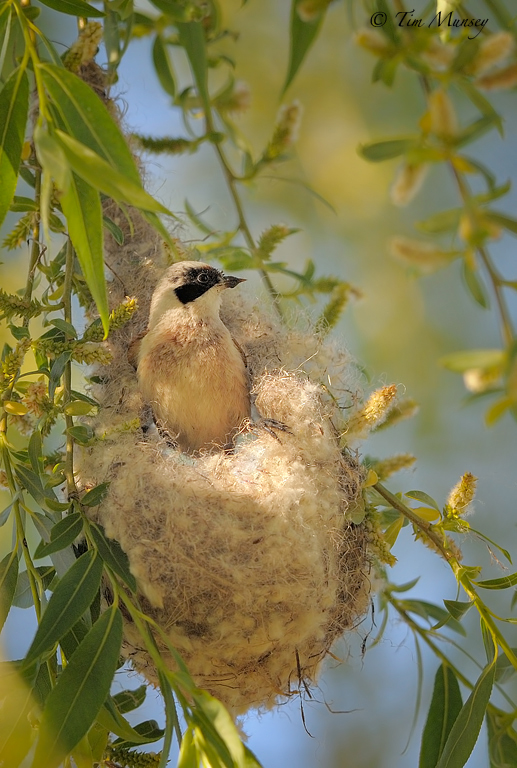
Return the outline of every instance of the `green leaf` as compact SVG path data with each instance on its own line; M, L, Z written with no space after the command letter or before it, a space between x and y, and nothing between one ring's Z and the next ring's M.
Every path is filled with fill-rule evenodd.
M93 540L98 550L100 556L104 561L125 583L135 593L137 589L136 579L130 571L129 561L126 554L122 549L117 541L106 537L104 529L98 524L92 523L90 529Z
M19 573L15 594L13 600L13 605L19 608L26 609L34 605L32 592L30 584L28 572L26 570ZM38 566L36 570L39 574L46 590L55 576L55 569L51 566Z
M66 350L58 356L54 361L50 370L49 383L49 397L52 401L54 398L55 391L59 384L62 376L65 370L66 366L70 359L72 354L72 350Z
M41 432L36 429L32 434L29 441L28 449L28 453L31 465L35 473L39 475L41 472L43 467L42 446L42 441Z
M111 2L104 21L103 30L103 39L107 57L108 67L110 74L115 72L120 63L121 58L120 22L120 17L112 8Z
M405 583L400 585L390 585L390 592L402 593L410 590L417 584L421 577L416 577L416 578Z
M83 181L117 201L131 205L141 210L172 215L172 213L144 190L140 182L136 183L129 179L100 156L88 147L62 131L56 129L55 136L59 146L74 172L80 176ZM102 237L102 215L100 233Z
M462 706L461 695L457 679L450 667L442 664L436 673L432 698L423 734L419 762L419 768L435 768L444 748L445 744Z
M459 71L469 64L478 54L480 41L478 39L474 40L469 40L467 36L457 47L451 67L452 71L457 72Z
M517 220L506 215L498 212L492 211L486 211L485 215L488 220L493 222L504 228L513 234L517 236Z
M492 404L485 414L485 422L486 426L491 427L505 415L511 408L514 402L512 398L505 397Z
M116 671L122 639L122 618L117 606L111 606L97 621L82 642L59 677L55 687L48 696L39 727L40 732L32 768L56 768L81 740L95 720L109 692L113 676Z
M507 182L499 186L491 185L488 192L475 195L475 201L479 203L491 202L504 196L511 190L512 186L511 182L509 179ZM517 221L510 219L511 225L515 227L515 231L517 234ZM488 210L484 212L484 218L490 219L491 211ZM469 158L467 162L471 162ZM478 170L477 166L475 170Z
M501 136L503 136L503 122L501 117L492 104L474 85L471 81L464 77L457 81L462 89L471 101L480 111L484 117L491 119ZM494 0L490 0L492 3Z
M96 720L100 724L110 732L115 734L119 738L117 743L122 743L134 745L149 743L155 741L163 736L163 731L156 728L156 721L151 721L155 727L150 729L149 725L149 721L139 724L134 729L120 713L110 696L98 714Z
M482 117L458 133L454 140L454 145L457 147L461 147L474 142L494 127L501 121L498 115L491 115Z
M109 482L104 482L106 483L102 483L88 491L81 499L81 504L85 506L94 507L99 505L103 501L107 494L109 487Z
M67 219L69 231L85 280L94 299L106 333L108 329L108 319L109 313L104 271L102 216L102 210L98 192L71 171L61 143L43 129L37 128L34 135L37 154L47 177L53 177L62 193L61 198L62 209Z
M99 18L105 16L104 12L101 11L83 0L41 0L42 4L57 11L70 15L81 17L92 17Z
M406 610L416 614L427 621L431 624L433 620L438 622L438 626L442 626L446 625L451 629L461 635L465 636L466 632L462 625L452 617L450 613L441 607L423 600L409 599L400 602ZM432 627L434 629L439 627Z
M4 3L0 10L0 39L2 43L0 47L0 73L3 73L5 58L9 48L9 44L12 27L12 17L14 13L14 8Z
M309 50L314 43L321 27L324 17L324 13L318 15L315 19L308 21L303 21L297 11L297 7L301 0L292 0L291 9L290 32L290 48L288 69L285 82L282 91L284 95L294 79Z
M467 613L474 603L471 601L461 601L445 600L444 598L444 604L449 612L453 618L459 621L461 620L463 616Z
M358 150L359 155L371 162L379 162L401 156L416 146L418 140L414 137L403 138L380 141L359 145Z
M436 234L451 231L455 231L458 227L462 211L462 210L458 208L437 213L423 221L417 222L416 226L420 231L431 234Z
M91 604L100 585L103 567L102 560L96 556L94 552L90 550L82 555L65 574L59 582L43 615L35 636L24 661L25 668L39 656L53 647L76 623Z
M477 586L484 589L497 590L506 589L511 587L517 585L517 572L511 575L493 579L475 582Z
M202 232L207 235L213 236L215 230L213 226L203 220L203 219L194 209L187 199L185 199L184 202L185 211L188 217L193 224Z
M125 738L119 738L113 743L117 745L124 745L124 747L128 748L139 745L137 744L152 743L164 737L164 729L159 728L157 721L152 719L137 724L133 730L136 734L136 739L129 741Z
M145 700L147 691L147 686L144 684L133 690L125 690L113 696L113 700L118 710L121 714L135 710L143 704Z
M196 21L185 23L176 22L179 35L180 44L186 51L194 77L199 95L200 97L206 114L210 113L210 99L208 89L208 69L206 51L205 33L201 22Z
M215 749L222 761L226 761L226 750L232 758L228 765L245 765L245 749L234 722L224 705L205 691L199 691L194 694L196 713L202 713L212 727L214 735L218 738L212 738L212 733L204 728L204 733Z
M68 337L73 339L77 339L77 332L72 324L60 318L50 319L50 324L54 326L63 332Z
M397 518L392 522L384 532L384 536L383 537L390 549L392 548L395 543L402 528L404 523L404 517L399 514Z
M79 619L69 631L60 639L59 644L65 655L67 660L69 660L88 632L89 628L83 619Z
M405 492L406 496L426 504L439 512L441 511L436 501L426 493L422 491L416 490Z
M517 734L504 718L493 712L487 711L487 718L490 762L490 768L507 768L517 765Z
M49 664L41 664L33 688L34 695L40 707L43 708L46 699L52 688L52 684L50 679L49 668Z
M13 502L6 507L0 514L0 527L2 527L7 521L8 520L12 510L14 502L14 499Z
M504 548L491 539L483 533L482 533L470 526L470 532L474 534L479 537L488 544L492 545L502 553L509 562L512 565L512 559L509 551ZM478 577L475 574L473 578Z
M387 87L391 87L393 85L398 67L401 64L400 59L393 57L394 58L386 59L382 58L377 61L372 73L372 82L375 83L379 81L383 82Z
M111 234L115 240L118 245L123 245L124 241L124 235L122 231L110 218L103 214L103 222L105 227Z
M74 441L82 445L87 445L93 436L93 431L89 426L83 425L77 425L67 429L65 432L73 437Z
M182 738L178 760L177 764L177 768L198 768L201 761L201 756L198 752L197 746L194 739L193 729L189 727L184 733Z
M29 85L25 70L18 66L9 76L0 94L0 177L2 181L0 185L0 224L2 223L10 207L16 188L28 113Z
M70 545L81 533L83 525L82 516L78 513L73 513L59 521L51 530L49 543L40 542L34 554L34 559L39 559L61 550Z
M35 473L23 465L19 464L15 466L15 472L22 485L28 492L39 504L43 506L46 500L46 495L42 485L40 477Z
M10 211L17 212L38 211L38 205L35 200L23 196L19 196L15 195L12 202L10 206Z
M473 690L456 718L436 768L463 768L468 759L477 740L490 698L495 676L495 660L484 669Z
M73 73L50 64L40 65L43 80L48 91L52 98L52 107L58 127L89 148L136 185L141 183L137 167L125 140L118 126L101 100L87 84Z
M63 410L66 415L77 416L81 416L89 414L94 406L88 403L81 400L73 400L66 404Z
M465 284L468 290L475 302L485 309L489 309L489 297L485 286L479 277L477 271L473 269L464 260L462 268L462 273Z
M165 92L174 98L176 94L176 87L174 77L174 72L172 68L170 59L162 38L158 34L154 41L152 53L154 67L160 83Z
M12 604L16 589L18 577L18 560L15 549L4 557L0 563L0 631L6 620Z
M8 696L2 695L0 702L0 716L1 720L0 737L0 765L11 768L18 767L31 746L34 731L30 719L30 713L34 706L34 699L31 691L19 673L19 668L13 664L4 663L7 674L3 674L0 683L0 690L9 692Z
M439 361L442 366L454 372L463 373L468 370L478 368L484 370L505 365L506 358L506 354L504 350L492 349L479 349L456 352L443 357Z

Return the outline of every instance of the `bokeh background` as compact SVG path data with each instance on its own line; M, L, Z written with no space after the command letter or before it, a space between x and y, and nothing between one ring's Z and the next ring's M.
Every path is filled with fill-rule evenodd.
M372 387L394 382L421 404L417 417L369 441L363 452L383 457L409 451L419 458L414 470L396 476L388 482L391 490L423 489L442 502L461 474L469 470L480 478L473 525L517 553L515 502L517 494L516 451L517 424L507 415L491 429L484 427L484 402L465 405L466 393L461 378L440 366L439 358L456 350L500 346L496 313L476 306L463 288L458 264L422 279L390 257L388 243L394 235L415 236L414 222L460 202L451 178L443 167L433 168L420 195L405 209L394 208L388 195L398 161L370 165L356 153L359 143L413 133L426 105L414 74L400 68L392 89L371 81L375 59L355 44L352 33L369 20L361 4L336 2L329 9L322 31L283 103L298 99L305 110L294 157L277 174L301 179L332 204L335 214L298 185L262 178L243 191L247 216L255 236L271 224L281 222L301 230L280 246L277 256L300 270L308 257L315 260L319 274L334 274L354 284L363 297L351 303L334 333L364 367ZM438 661L423 648L424 676L421 710L414 735L409 733L417 705L417 657L411 633L393 616L380 643L362 655L362 641L374 628L371 616L336 650L344 662L328 664L311 701L293 700L270 713L250 713L242 724L249 745L266 768L289 766L330 768L412 768L418 764L419 742ZM244 6L237 0L221 0L226 25L240 34L225 44L237 63L236 78L250 84L251 108L236 120L258 156L272 132L287 65L290 4L287 0L251 0ZM230 229L236 218L216 159L209 146L194 155L149 157L145 160L148 189L181 217L186 201L219 229ZM180 116L160 87L151 64L151 40L144 38L133 42L120 67L116 92L124 105L126 129L149 135L183 135ZM389 577L397 584L421 576L409 595L437 602L457 597L454 579L446 566L404 529L394 549L398 562ZM495 173L500 183L517 174L517 114L513 92L491 94L491 100L504 118L505 140L492 130L469 150ZM13 608L5 632L4 648L9 658L19 658L27 648L35 628L31 612ZM28 249L2 254L2 285L13 289L22 283ZM64 47L75 38L75 19L56 25L56 14L43 8L49 38ZM505 235L492 248L500 270L515 280L515 241ZM484 562L487 578L501 573L484 546L472 539L462 542L467 563ZM474 615L465 618L469 639L456 639L481 662L484 658ZM489 768L484 730L468 764L469 768ZM135 721L150 717L162 718L158 693L152 691ZM475 680L477 668L450 645L443 648ZM488 29L498 29L483 3L469 3L470 11L489 18ZM514 216L517 197L513 191L497 207ZM136 675L119 675L117 687L136 687L140 682ZM473 108L457 99L461 122L473 118ZM179 233L186 241L198 236L185 218ZM179 57L175 62L186 86L189 75L186 62ZM10 532L0 528L0 549L10 546ZM517 645L517 629L507 624L506 634L512 646ZM261 290L258 280L251 275L247 290ZM501 610L509 612L508 596L503 594Z

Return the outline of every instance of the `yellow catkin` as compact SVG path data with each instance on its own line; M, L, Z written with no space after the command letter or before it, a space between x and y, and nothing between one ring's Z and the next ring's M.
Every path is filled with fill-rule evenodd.
M463 377L464 384L467 390L474 393L482 393L496 386L500 383L502 372L499 367L489 368L490 369L476 368L470 369L464 372Z
M423 164L403 163L397 173L390 191L390 196L393 203L399 207L403 207L409 204L416 196L422 187L428 171L428 164Z
M468 72L477 76L485 75L489 70L505 61L513 52L515 48L515 41L513 36L510 32L502 31L490 35L483 40L476 56L470 64L468 68Z
M405 398L398 401L389 411L385 420L376 427L376 431L385 429L393 426L401 421L414 417L417 413L419 409L418 403L413 398Z
M392 239L390 246L390 250L393 256L398 260L406 264L416 267L422 272L430 273L449 264L456 255L456 252L447 252L442 250L432 243L414 240L402 237L397 237Z
M239 114L248 110L251 105L251 91L249 85L245 82L240 80L235 82L234 86L230 93L215 98L214 105L220 112L235 114Z
M430 94L428 99L431 131L436 135L443 138L452 138L458 133L458 125L455 110L451 99L447 92L442 89L437 89Z
M295 100L292 104L282 106L279 112L273 135L268 145L264 154L264 159L270 161L282 155L292 147L296 141L298 137L299 128L301 123L302 107L299 101Z
M391 385L380 388L371 394L366 402L349 420L347 424L346 437L364 436L376 426L384 421L392 405L397 393L397 389L396 385Z
M397 472L412 467L416 461L416 457L407 453L399 454L372 463L372 468L376 473L380 481L384 481Z
M475 81L475 85L480 88L488 91L509 89L517 85L517 63L514 63L491 74L484 75Z
M372 29L362 28L355 35L355 42L361 47L373 54L381 57L385 57L391 54L393 50L386 37L380 33Z
M477 479L471 472L466 472L451 491L447 500L446 509L448 517L458 517L467 514L475 496Z
M49 402L47 395L47 387L45 382L41 377L37 382L33 382L28 386L27 391L23 399L23 401L27 407L28 411L32 414L39 417L44 413L46 409L45 407Z
M415 528L414 531L415 540L420 541L428 548L443 557L441 549L437 546L433 540L426 535L425 531ZM455 559L459 562L464 558L461 550L453 539L449 536L444 536L444 545L452 554Z
M89 62L94 58L103 35L103 28L102 24L92 21L88 21L83 27L77 39L63 57L63 63L65 67L71 71L77 72L82 64Z
M301 20L305 22L309 22L313 21L326 11L332 0L300 0L296 5L296 11Z

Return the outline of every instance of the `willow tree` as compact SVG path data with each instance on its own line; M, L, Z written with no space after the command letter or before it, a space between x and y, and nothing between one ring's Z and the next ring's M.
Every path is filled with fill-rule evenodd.
M145 8L132 0L110 0L92 5L82 0L41 0L41 5L9 0L0 7L0 174L0 221L15 221L4 233L6 287L0 291L4 346L0 373L2 482L11 497L0 522L13 536L0 563L1 625L14 605L35 612L34 636L25 658L2 663L0 766L166 765L175 738L180 748L179 765L257 766L224 705L204 690L182 656L143 599L150 596L133 561L95 515L112 493L110 476L85 485L77 459L107 437L101 430L104 402L95 396L116 353L121 355L139 303L106 255L117 252L144 271L152 253L160 253L159 267L185 257L212 261L233 272L255 271L262 281L262 299L283 338L314 339L324 349L349 299L359 292L346 279L322 274L318 259L308 254L302 271L274 254L297 229L274 221L264 232L255 232L244 190L267 176L304 186L303 180L282 177L282 164L294 150L302 107L287 98L301 68L309 65L312 44L325 33L327 14L345 11L330 0L293 0L285 37L288 65L279 94L284 102L261 150L253 151L236 124L235 115L249 107L249 91L239 77L238 13L229 27L217 2L153 0ZM391 87L400 69L412 74L425 104L416 132L361 144L359 155L373 163L401 158L391 192L394 205L405 205L418 194L431 168L447 166L458 204L417 223L428 239L397 237L391 245L395 256L418 271L433 271L461 261L464 287L483 309L492 297L502 336L499 348L463 351L447 357L444 364L463 375L468 391L489 401L487 423L517 414L515 331L509 306L517 281L504 275L493 257L493 242L504 232L517 233L517 221L493 205L510 192L470 148L478 138L491 131L503 131L502 119L491 100L493 90L510 91L517 83L514 19L502 0L480 2L490 23L466 2L432 1L417 14L396 0L347 4L354 14L356 44L372 54L373 88ZM517 668L517 656L500 624L516 620L497 616L484 595L517 585L517 574L482 579L482 564L465 564L454 535L482 537L492 553L511 563L511 554L471 527L465 518L475 495L476 477L467 472L442 502L419 490L400 491L383 483L415 460L407 454L381 459L351 455L355 439L412 415L416 405L387 385L361 397L353 382L341 401L329 382L318 381L319 391L334 410L340 426L330 441L339 451L339 471L348 466L346 530L368 552L357 570L375 575L375 603L384 619L363 646L378 642L393 611L435 655L439 664L421 745L420 768L458 768L467 762L486 717L492 768L517 764L516 706L502 684ZM199 152L209 147L219 163L221 183L233 204L232 221L215 220L188 206L181 214L148 193L142 182L142 156ZM179 135L126 134L117 104L117 69L139 38L150 38L154 74L185 128ZM415 532L414 547L429 546L448 564L458 585L457 599L439 605L404 595L415 585L390 582L391 549L403 527ZM147 686L110 695L128 623L137 634L165 704L165 727L148 720L133 728L123 715L143 704ZM465 633L461 620L468 611L478 611L486 658L476 659L480 672L476 680L449 658L440 642L443 632ZM305 672L295 644L291 660L293 687L271 692L272 698L309 695L314 676ZM111 434L143 436L139 417L111 424ZM65 18L77 20L76 35L59 41L47 32ZM477 116L460 125L456 100L468 99ZM290 311L294 304L319 308L308 332L304 313ZM162 741L159 755L143 753L140 746ZM6 290L15 253L17 288ZM265 7L264 20L277 24L275 13ZM235 61L226 50L233 39Z

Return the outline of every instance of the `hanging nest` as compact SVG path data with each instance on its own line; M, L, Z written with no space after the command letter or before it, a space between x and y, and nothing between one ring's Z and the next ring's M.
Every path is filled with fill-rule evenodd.
M146 612L163 628L172 644L179 650L197 684L222 700L235 715L254 707L266 708L316 682L320 665L336 639L355 626L368 607L369 585L368 526L351 522L351 510L357 510L363 473L356 460L339 446L339 433L344 421L337 403L356 389L353 370L347 354L313 332L307 321L305 330L289 331L266 309L240 289L225 292L221 317L247 356L256 406L262 416L285 423L291 433L280 433L277 439L262 429L239 436L234 453L217 452L192 458L171 447L158 433L145 435L140 425L148 420L148 405L142 401L131 355L132 344L146 327L152 293L168 261L160 240L139 214L132 212L132 224L113 202L104 210L125 235L122 247L107 235L106 258L111 275L109 290L112 309L121 305L128 296L137 298L138 309L122 328L112 333L106 345L112 360L95 368L93 394L100 404L99 415L90 422L96 437L83 453L79 478L84 490L109 481L109 490L101 505L89 513L126 552ZM125 617L123 653L152 684L158 682L154 666L132 621ZM161 653L173 668L173 659L158 638Z

